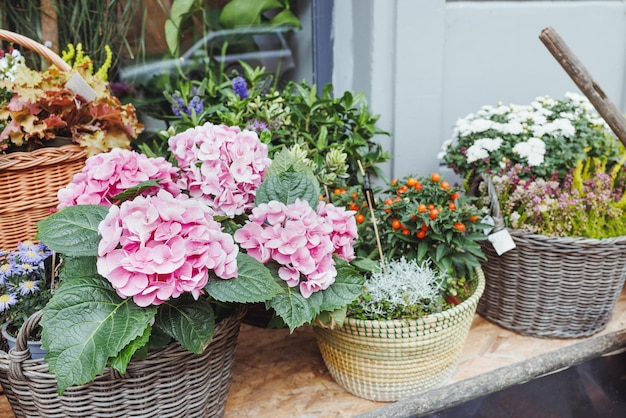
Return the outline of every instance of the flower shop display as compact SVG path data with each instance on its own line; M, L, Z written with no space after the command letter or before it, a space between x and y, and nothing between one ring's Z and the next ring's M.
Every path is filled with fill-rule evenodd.
M355 245L356 259L352 262L367 272L363 291L348 308L343 326L314 326L318 345L326 366L337 383L356 396L378 401L395 401L441 385L453 374L486 282L478 260L483 256L478 241L484 238L478 218L479 211L470 198L436 174L429 177L409 177L392 181L387 190L377 193L374 211L370 208L362 194L355 188L337 191L336 199L357 212L359 236ZM376 235L380 241L381 260L377 256Z
M488 239L480 245L488 258L481 263L486 277L485 293L478 306L478 312L490 321L521 334L538 337L574 338L592 335L603 329L609 320L625 279L626 237L624 233L624 149L586 99L576 94L567 94L564 99L539 98L529 106L511 106L485 107L457 123L453 142L444 145L441 157L465 179L470 193L481 196L481 203L495 226ZM508 246L502 249L499 237L510 237Z
M14 248L20 240L32 239L36 231L35 222L49 215L56 205L56 191L71 181L72 175L81 169L86 157L118 147L129 148L131 139L135 139L144 127L136 118L134 107L130 104L123 105L108 89L106 78L106 64L94 73L88 57L78 48L66 52L63 57L72 63L73 67L52 51L40 44L7 31L1 31L0 38L18 43L41 54L54 64L42 71L35 71L25 66L21 53L12 47L0 58L2 70L0 74L0 186L5 193L3 204L0 210L0 249ZM70 88L77 73L97 95L90 102Z
M81 416L110 416L112 409L126 415L136 410L144 416L221 416L225 405L237 335L246 304L265 303L292 330L325 314L339 318L361 289L362 277L350 263L356 228L355 213L319 200L319 187L312 172L284 151L269 160L267 148L253 131L208 123L172 135L168 141L176 166L163 157L149 157L130 150L115 150L90 157L82 170L59 194L59 211L39 222L37 238L63 257L59 287L39 315L28 319L41 324L43 346L48 352L44 362L0 355L0 380L21 389L6 395L30 413L66 414L79 403ZM146 384L154 388L149 396L144 393ZM111 397L105 404L94 400Z
M19 242L16 250L6 252L0 250L0 318L2 318L2 334L11 349L14 345L19 330L28 317L44 307L51 297L55 285L49 272L52 266L46 267L45 262L51 258L52 252L42 244L37 244L31 241ZM29 347L34 358L42 358L46 353L41 349L40 336L40 331L31 335L27 334Z

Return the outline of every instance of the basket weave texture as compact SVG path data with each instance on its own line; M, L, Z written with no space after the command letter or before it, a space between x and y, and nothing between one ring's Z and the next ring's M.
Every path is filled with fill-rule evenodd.
M7 250L14 249L19 241L33 239L36 233L36 222L50 215L51 211L55 209L58 203L57 196L58 190L68 185L71 181L74 175L84 167L86 158L86 151L78 145L69 145L41 148L31 152L15 152L0 156L0 190L2 190L2 202L0 206L0 249Z
M489 242L482 242L481 246L487 257L487 261L481 263L486 279L486 288L478 307L478 313L490 321L522 335L551 338L575 338L593 335L605 328L610 319L626 277L626 237L602 239L568 238L551 237L508 229L517 247L499 257Z
M55 376L49 372L47 363L43 360L30 360L30 354L26 347L26 336L28 331L34 329L42 315L37 314L30 317L22 328L15 348L8 353L0 350L0 381L11 406L17 418L28 417L64 418L69 417L149 417L160 418L171 417L202 418L223 416L231 382L232 367L240 325L245 312L245 308L239 308L236 313L218 323L213 340L200 356L189 352L176 343L172 343L160 350L150 353L146 360L131 360L124 376L115 375L114 371L108 368L92 382L85 385L68 388L62 396L58 396Z
M485 281L483 273L479 268L476 272L477 285L472 296L460 304L451 309L415 320L398 320L380 321L346 318L342 327L338 329L326 329L314 326L317 343L326 366L334 380L347 391L362 398L378 401L396 401L442 385L452 376L466 340L479 300L484 291Z
M577 338L593 335L605 328L610 319L626 277L626 236L602 239L595 239L575 237L554 237L535 234L522 230L506 228L515 243L515 248L499 256L489 241L482 241L480 245L487 258L481 264L486 280L485 292L479 303L477 310L480 315L492 322L520 334L535 337L558 338ZM495 222L495 230L505 228L495 188L488 176L481 175L472 185L475 193L481 181L485 183L490 200L490 210Z

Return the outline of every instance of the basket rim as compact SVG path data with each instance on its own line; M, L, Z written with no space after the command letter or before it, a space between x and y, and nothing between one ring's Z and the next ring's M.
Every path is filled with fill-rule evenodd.
M466 300L450 309L440 312L431 314L417 319L367 320L349 317L345 317L344 324L355 326L374 328L379 328L386 327L386 328L403 326L407 324L426 323L435 322L459 315L476 306L485 289L486 283L485 277L482 268L476 267L474 273L478 281L474 293Z
M547 242L555 242L567 244L589 244L587 245L596 244L612 244L626 242L626 236L621 236L602 238L590 238L577 236L571 237L564 237L544 235L535 233L521 229L517 229L506 227L511 235L526 238L534 239Z

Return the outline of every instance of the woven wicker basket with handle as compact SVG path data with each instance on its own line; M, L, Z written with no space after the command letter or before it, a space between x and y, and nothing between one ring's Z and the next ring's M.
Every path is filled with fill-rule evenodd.
M499 256L489 241L482 241L481 246L488 260L481 263L486 279L486 287L477 309L479 314L494 323L523 335L553 338L576 338L590 336L602 330L610 320L616 302L623 287L626 276L626 236L598 239L544 236L516 229L507 228L515 244L516 248ZM476 194L479 183L483 182L487 185L492 215L498 228L505 228L496 192L488 176L481 176L472 187L472 193Z
M0 190L2 190L2 200L0 204L0 250L11 250L21 241L33 239L36 233L36 222L48 216L57 206L57 191L70 183L74 174L80 171L84 165L87 153L80 145L68 144L57 147L44 147L31 152L16 152L0 155ZM72 71L72 68L50 49L24 36L0 29L0 39L19 44L40 54L63 71Z
M217 324L213 339L202 354L194 354L184 349L177 343L171 343L163 349L149 353L146 360L132 360L129 364L125 375L120 376L107 367L104 373L88 384L68 388L62 396L58 396L55 376L48 371L48 364L42 359L31 359L27 346L27 335L36 328L41 318L41 311L33 315L24 323L17 338L16 347L7 352L0 350L0 380L16 418L31 417L63 418L70 417L98 417L189 418L223 417L231 383L232 368L240 325L246 309L241 306L234 313Z

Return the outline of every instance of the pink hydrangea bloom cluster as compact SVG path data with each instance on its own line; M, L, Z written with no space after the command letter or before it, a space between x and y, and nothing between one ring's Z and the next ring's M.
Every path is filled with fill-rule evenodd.
M202 200L214 210L216 215L232 217L248 212L253 207L257 189L263 180L266 169L272 161L268 158L268 147L260 141L255 132L234 127L207 123L190 129L169 138L168 144L181 170L177 183L180 188L187 191L191 196Z
M222 232L220 224L212 218L212 210L197 200L182 194L175 196L162 189L156 196L138 196L134 200L123 202L119 207L114 205L109 208L109 213L97 228L102 237L99 245L97 264L98 273L110 281L120 297L133 297L134 302L140 306L157 305L188 291L197 300L208 280L209 270L213 270L216 276L225 279L236 277L238 248L231 235Z
M353 211L342 211L330 204L318 206L318 212L314 211L306 201L296 200L294 204L286 205L277 201L261 204L252 210L247 223L234 234L235 241L253 257L263 263L274 261L281 265L278 271L279 276L291 287L299 286L300 293L306 298L310 297L313 293L327 288L334 282L337 273L332 255L336 253L342 257L351 257L353 253L351 237L356 237L356 224Z
M87 159L84 168L74 176L72 182L67 186L59 190L57 194L59 202L58 206L59 210L65 207L81 204L111 205L113 197L127 189L149 180L160 180L160 187L153 187L144 191L144 195L153 194L161 188L176 196L181 191L176 184L175 179L178 169L162 157L150 158L143 154L134 151L116 148L106 153L98 154Z

